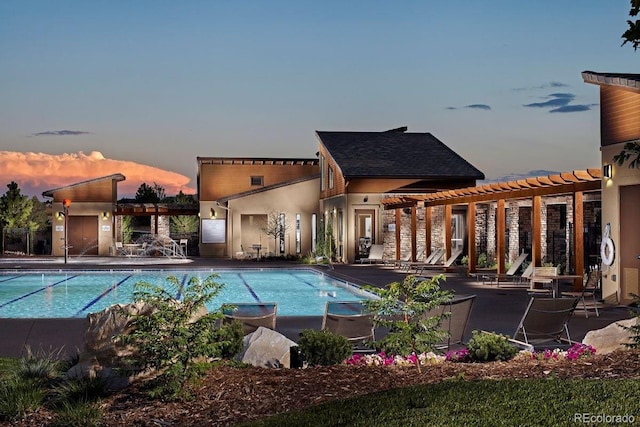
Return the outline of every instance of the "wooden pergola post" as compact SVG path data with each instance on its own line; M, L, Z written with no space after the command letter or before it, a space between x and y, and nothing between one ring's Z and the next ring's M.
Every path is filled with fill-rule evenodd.
M574 192L573 205L574 241L574 258L575 274L579 275L583 274L585 269L584 262L584 194L580 191ZM581 279L574 279L573 288L576 291L582 290L583 283Z
M476 202L472 202L468 204L467 213L467 229L468 241L467 245L468 249L468 273L476 273L476 230L475 226L476 216Z
M505 267L506 239L505 237L506 229L505 200L502 198L497 200L496 223L496 250L497 272L499 274L504 274L506 270Z

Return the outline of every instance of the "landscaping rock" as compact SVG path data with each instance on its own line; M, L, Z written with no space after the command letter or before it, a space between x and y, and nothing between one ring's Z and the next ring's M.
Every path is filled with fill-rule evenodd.
M153 307L143 302L138 302L129 304L116 304L96 313L88 314L88 325L84 337L84 347L79 356L79 361L66 374L67 378L101 377L107 380L110 387L117 389L125 386L133 381L135 377L123 377L118 370L125 367L122 362L125 357L130 355L136 350L132 347L123 345L114 338L118 336L127 334L131 331L130 320L136 315L152 313ZM202 311L196 314L194 320L206 314L204 307ZM135 379L140 379L144 376L137 376Z
M623 344L633 342L631 332L624 328L635 325L638 319L634 317L634 318L618 321L611 324L601 329L590 331L586 334L582 342L584 344L592 345L596 350L597 354L606 354L618 350L624 350L628 348Z
M282 368L290 368L290 347L296 346L296 343L277 332L267 328L259 327L256 331L245 336L243 340L243 351L238 355L237 359L257 367Z

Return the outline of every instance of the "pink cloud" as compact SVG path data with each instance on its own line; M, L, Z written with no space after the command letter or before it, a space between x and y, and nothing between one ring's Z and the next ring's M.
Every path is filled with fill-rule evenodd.
M190 178L181 174L134 162L110 159L105 158L100 152L94 151L87 155L82 152L55 155L42 153L0 151L0 184L15 181L23 194L41 196L42 192L48 190L103 176L120 173L127 177L125 181L118 183L118 197L133 197L141 184L146 183L150 185L157 184L165 189L165 193L170 196L176 194L180 191L187 194L195 194L196 190L189 186ZM2 194L7 190L0 189Z

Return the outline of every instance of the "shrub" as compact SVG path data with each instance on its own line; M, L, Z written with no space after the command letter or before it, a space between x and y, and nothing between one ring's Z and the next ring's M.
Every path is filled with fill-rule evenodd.
M478 361L482 362L499 360L504 361L509 360L514 357L517 352L517 348L509 343L508 337L500 334L490 333L484 333L473 330L472 336L467 345L468 352L472 361Z
M635 349L640 348L640 311L636 312L629 313L636 317L636 323L630 326L621 326L626 330L630 332L632 342L628 343L624 343L627 348ZM634 302L637 307L640 307L640 296L632 293L632 295Z
M41 404L45 396L46 392L45 388L36 381L21 379L15 377L0 381L0 420L14 420L24 416L29 413L34 412Z
M174 276L167 277L167 288L144 282L136 282L134 296L137 301L143 301L153 307L153 312L136 315L131 322L131 332L118 337L123 343L131 345L136 350L124 361L135 371L154 370L160 374L156 379L156 392L165 397L177 397L186 393L186 382L198 376L200 371L195 364L201 358L217 358L235 353L241 347L242 333L235 324L220 325L223 315L220 309L204 315L206 304L215 298L224 286L212 280L217 276L213 275L203 280L193 277L184 285ZM182 295L181 301L176 301L174 295Z
M54 420L52 424L53 427L97 427L102 425L102 414L98 406L94 403L71 404L65 403L57 412Z
M323 366L336 365L342 363L348 356L352 354L353 347L345 337L338 335L326 330L321 331L308 329L301 331L298 346L304 358L309 365L314 366Z
M414 275L407 275L402 282L393 282L383 289L370 286L364 288L378 295L380 299L364 301L366 308L374 313L374 323L378 326L386 327L389 331L385 337L375 343L377 349L389 354L405 355L427 353L434 350L434 346L446 337L446 332L441 330L440 325L445 315L428 316L430 311L450 301L453 295L451 291L440 290L439 281L444 280L444 276L440 275L428 280L418 280ZM420 364L416 364L418 371L421 371Z

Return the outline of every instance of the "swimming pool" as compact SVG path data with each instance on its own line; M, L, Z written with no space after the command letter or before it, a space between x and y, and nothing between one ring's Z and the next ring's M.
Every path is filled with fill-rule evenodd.
M88 314L100 311L114 304L132 302L135 282L144 281L159 285L166 285L166 277L173 276L185 285L193 276L203 279L213 274L219 275L214 280L225 285L222 290L207 308L213 311L225 303L262 302L278 302L278 316L322 316L327 300L352 301L373 298L373 295L353 285L311 269L238 269L234 270L131 270L59 271L19 272L0 272L0 318L63 318L84 317Z

